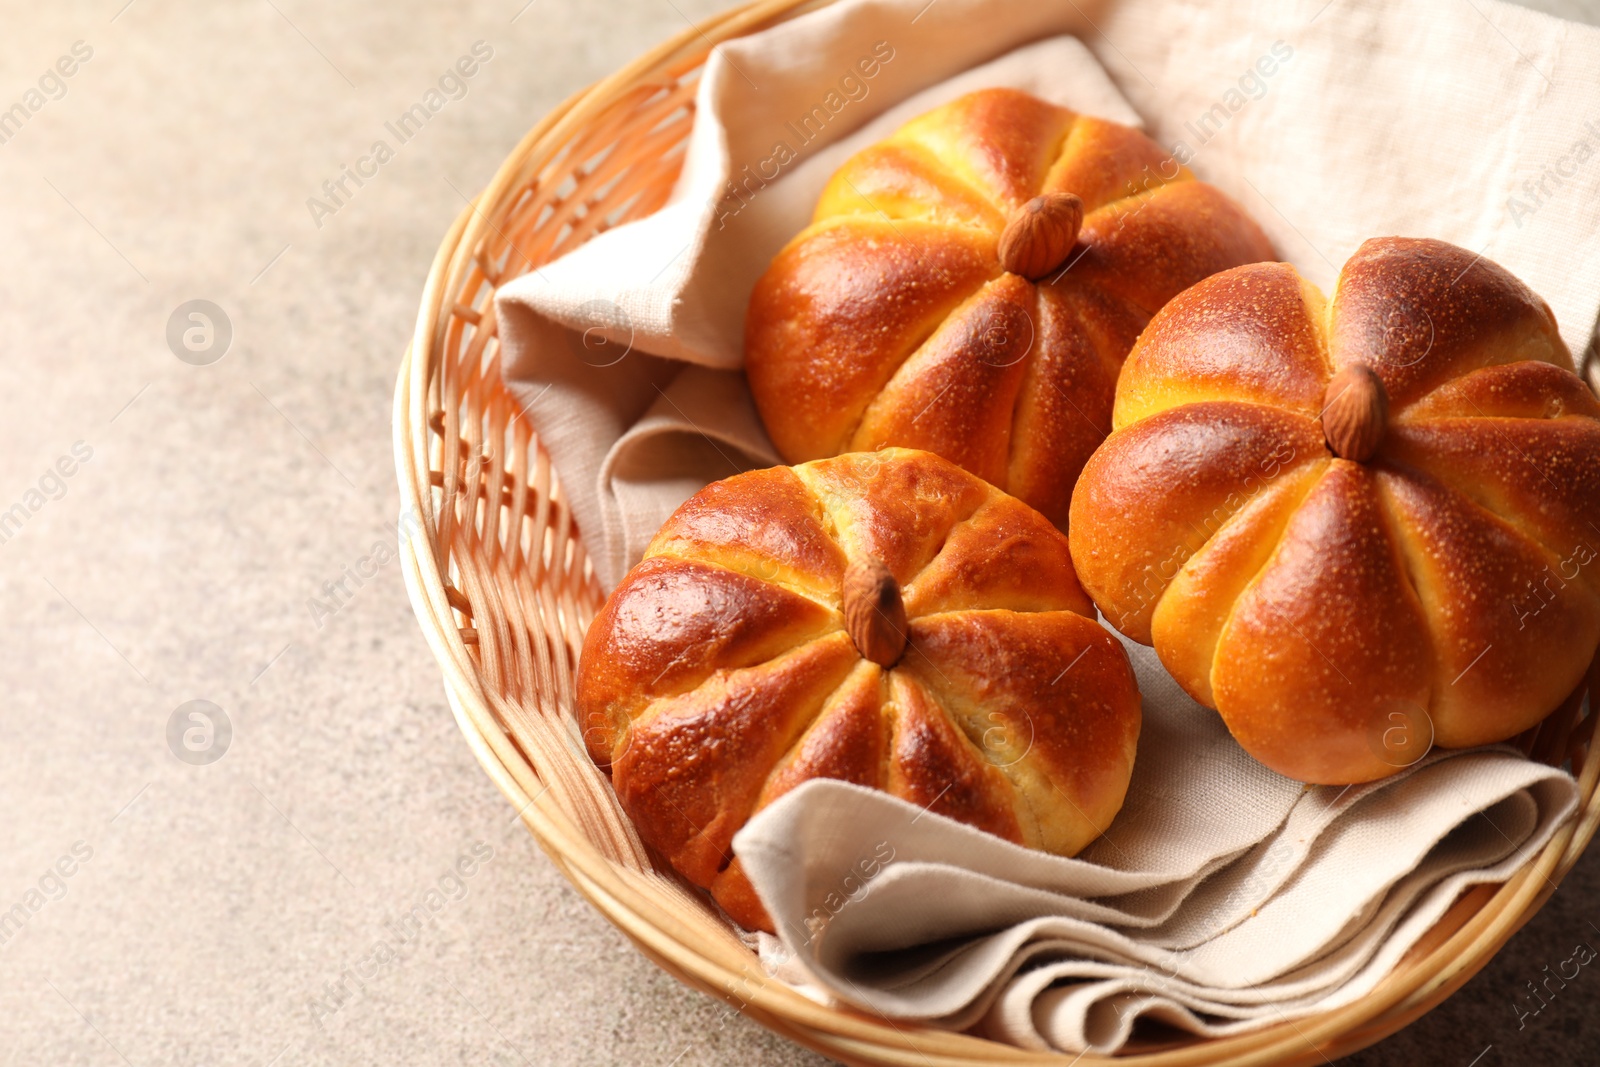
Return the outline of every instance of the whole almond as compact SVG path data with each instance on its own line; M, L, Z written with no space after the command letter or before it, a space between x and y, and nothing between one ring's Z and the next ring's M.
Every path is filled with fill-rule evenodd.
M1388 411L1387 392L1380 378L1368 365L1349 364L1333 375L1325 391L1321 419L1327 445L1338 457L1361 463L1368 461L1376 452L1384 436Z
M1030 200L1012 215L1000 237L998 248L1000 263L1005 270L1031 280L1038 280L1059 268L1074 247L1083 218L1083 204L1078 196L1066 193L1048 193Z
M902 656L907 643L907 620L899 586L894 577L880 560L869 558L852 562L847 568L843 579L842 606L846 629L862 656L884 667L892 667Z

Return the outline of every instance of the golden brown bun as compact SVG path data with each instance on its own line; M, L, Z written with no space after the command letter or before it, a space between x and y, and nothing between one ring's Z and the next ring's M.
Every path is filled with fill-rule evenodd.
M808 779L830 778L868 785L1027 846L1070 856L1103 831L1121 806L1133 764L1140 719L1138 690L1124 649L1099 623L1073 572L1066 538L1034 510L931 453L889 449L742 474L708 486L675 512L589 628L579 665L577 710L591 756L610 771L617 793L643 838L747 928L773 929L731 850L732 838L754 812ZM845 626L842 584L852 561L880 560L902 591L910 645L888 669L862 657Z
M1274 256L1266 237L1235 203L1173 162L1154 142L1136 130L1064 110L1017 90L978 91L921 116L845 163L823 192L811 225L788 244L755 286L746 321L746 369L757 405L777 449L790 464L890 444L933 450L1035 507L1064 529L1073 484L1083 463L1107 433L1120 362L1151 315L1179 291L1218 270ZM1037 282L1003 271L997 247L1007 221L1033 197L1068 192L1082 199L1082 225L1063 265Z
M1073 498L1070 537L1077 573L1109 621L1135 640L1150 644L1187 692L1218 711L1244 748L1272 769L1307 782L1346 783L1381 778L1423 754L1429 740L1456 748L1505 740L1538 722L1576 686L1600 642L1600 404L1577 377L1547 305L1502 267L1442 241L1384 238L1367 241L1344 266L1331 304L1287 264L1256 264L1217 274L1177 297L1152 319L1120 373L1112 435L1086 465ZM1363 463L1333 455L1322 417L1333 374L1359 364L1374 370L1389 403L1375 454Z

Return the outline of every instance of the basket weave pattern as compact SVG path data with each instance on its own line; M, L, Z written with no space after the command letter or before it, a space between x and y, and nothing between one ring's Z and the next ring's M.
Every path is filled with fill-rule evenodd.
M771 0L742 7L686 32L561 105L523 138L485 191L449 228L430 271L413 340L400 370L395 403L395 444L402 503L419 522L400 548L406 583L426 637L440 664L453 712L474 753L560 871L650 958L691 986L716 995L780 1033L849 1064L1110 1063L1102 1057L1067 1058L817 1004L765 975L758 961L703 898L652 857L630 825L605 779L589 761L571 711L578 650L603 597L548 457L501 378L492 299L498 286L555 258L610 226L651 213L665 203L681 168L700 70L713 44L794 16L818 4ZM1229 1039L1136 1045L1115 1062L1149 1065L1320 1063L1370 1044L1421 1015L1464 984L1545 900L1593 835L1600 818L1600 760L1590 758L1595 716L1582 714L1582 690L1519 742L1536 757L1556 764L1569 757L1583 797L1581 814L1503 886L1483 886L1463 896L1376 991L1343 1009ZM1600 687L1600 671L1591 668L1587 689Z

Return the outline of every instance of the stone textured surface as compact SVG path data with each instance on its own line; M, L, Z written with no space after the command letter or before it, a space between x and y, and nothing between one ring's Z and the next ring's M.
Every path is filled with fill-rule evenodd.
M78 40L94 53L0 150L0 512L22 502L27 521L0 544L0 673L8 697L0 714L0 914L22 903L27 923L0 928L0 1064L817 1064L823 1062L663 975L592 911L537 852L459 738L392 561L335 598L325 588L392 540L396 500L389 430L393 375L439 235L527 127L558 100L720 5L718 0L634 0L592 8L566 0L500 0L331 6L288 0L219 5L152 0L10 4L0 21L0 107L10 107ZM1519 1030L1518 998L1584 941L1600 946L1600 854L1593 854L1487 970L1437 1012L1351 1063L1462 1063L1557 1063L1590 1059L1598 978L1587 968ZM478 75L333 214L313 221L305 200L363 155L478 40L495 50ZM177 360L164 337L173 308L196 297L216 302L233 324L227 355L207 367ZM233 727L226 755L207 766L182 763L168 750L169 719L192 699L214 701ZM77 444L93 454L59 482L46 473ZM1600 20L1594 3L1539 5Z

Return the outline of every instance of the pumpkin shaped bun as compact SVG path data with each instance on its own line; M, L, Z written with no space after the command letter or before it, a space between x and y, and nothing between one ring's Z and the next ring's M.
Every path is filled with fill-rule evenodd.
M1215 275L1174 299L1150 323L1120 373L1112 435L1086 465L1072 504L1070 541L1079 575L1111 625L1154 648L1170 672L1196 700L1216 709L1246 751L1282 774L1317 784L1375 780L1419 758L1432 743L1458 748L1505 740L1536 724L1579 684L1600 639L1600 404L1577 376L1548 306L1506 270L1468 251L1438 241L1384 238L1366 241L1344 266L1330 301L1286 264L1255 264Z
M1149 316L1184 288L1220 270L1274 256L1257 225L1221 191L1198 180L1139 130L1068 111L1016 90L977 91L929 112L848 160L825 187L810 225L779 253L754 289L746 321L746 372L761 416L778 451L789 464L892 444L934 451L1034 507L1065 529L1073 484L1085 460L1107 433L1118 369Z
M577 709L590 755L605 769L641 837L748 929L774 928L732 851L731 840L753 813L810 778L832 778L878 789L1025 846L1070 856L1106 829L1123 802L1133 763L1140 722L1139 694L1126 651L1099 623L1073 572L1066 538L1037 512L931 453L893 449L741 474L708 486L678 509L606 603L588 631L578 666Z

